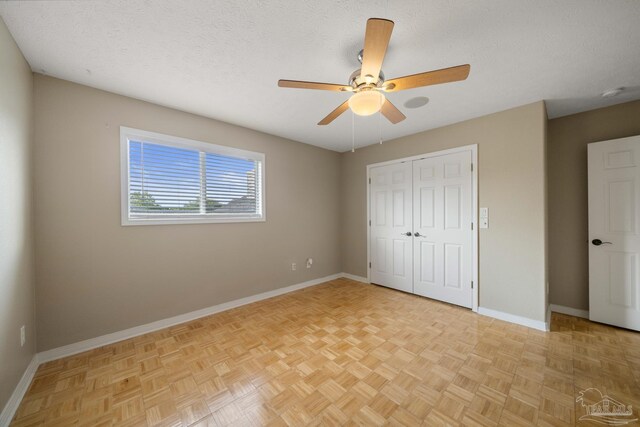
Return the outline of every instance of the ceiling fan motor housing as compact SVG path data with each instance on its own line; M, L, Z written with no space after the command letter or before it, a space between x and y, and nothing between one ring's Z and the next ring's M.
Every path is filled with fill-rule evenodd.
M384 82L384 74L381 69L377 81L371 81L364 76L361 76L361 69L358 69L353 72L349 78L349 84L354 90L361 89L364 87L369 87L371 88L376 87L381 88Z

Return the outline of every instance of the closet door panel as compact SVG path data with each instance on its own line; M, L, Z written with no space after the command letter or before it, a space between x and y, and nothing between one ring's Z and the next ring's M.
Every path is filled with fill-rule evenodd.
M431 157L419 160L413 162L414 216L417 220L414 226L414 292L421 295L470 308L473 301L471 284L472 276L472 255L473 251L471 223L473 218L472 205L471 151Z
M413 292L413 248L411 231L413 217L412 168L410 162L370 168L370 194L370 259L370 282L406 292Z

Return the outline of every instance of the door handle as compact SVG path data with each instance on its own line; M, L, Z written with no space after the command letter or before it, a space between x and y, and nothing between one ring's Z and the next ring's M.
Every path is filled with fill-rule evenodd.
M416 237L427 237L423 235L422 235L418 232L415 232L414 235Z
M598 239L593 239L591 243L596 246L599 246L605 244L612 244L612 242L603 242L602 240Z
M400 233L405 236L409 236L409 237L413 234L410 232L406 232L404 233Z

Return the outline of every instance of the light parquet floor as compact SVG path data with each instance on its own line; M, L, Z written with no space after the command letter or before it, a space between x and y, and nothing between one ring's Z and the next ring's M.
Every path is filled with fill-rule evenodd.
M384 288L341 279L242 307L41 365L13 420L12 426L51 425L107 426L112 425L152 426L367 425L548 425L552 426L581 425L585 409L575 399L580 390L593 387L633 407L635 418L640 407L640 334L554 313L550 334L481 316L465 309Z

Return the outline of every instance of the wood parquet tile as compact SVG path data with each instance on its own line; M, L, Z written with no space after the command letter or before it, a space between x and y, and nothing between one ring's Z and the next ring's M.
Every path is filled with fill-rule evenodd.
M522 425L560 426L591 425L579 419L586 411L575 399L581 390L593 387L632 407L636 418L640 407L640 334L554 313L551 332L546 333L482 316L465 309L384 288L341 279L228 311L41 365L13 420L12 426L274 426L429 425L509 426Z

